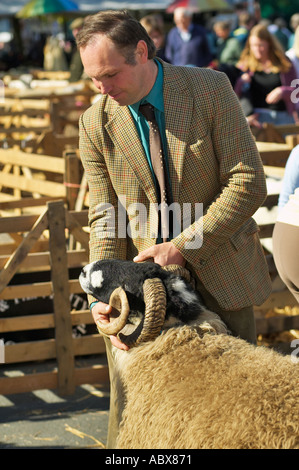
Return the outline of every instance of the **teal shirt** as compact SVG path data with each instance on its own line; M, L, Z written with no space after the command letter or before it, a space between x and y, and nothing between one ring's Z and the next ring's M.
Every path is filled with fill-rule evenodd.
M127 106L130 110L140 137L147 159L150 168L153 176L153 179L157 187L156 177L155 177L150 157L149 142L149 125L145 118L139 111L140 104L150 103L155 108L155 116L160 132L167 174L168 178L170 182L167 152L167 146L165 130L165 117L164 112L163 89L163 69L161 64L157 61L158 69L158 74L154 85L149 94L135 104Z

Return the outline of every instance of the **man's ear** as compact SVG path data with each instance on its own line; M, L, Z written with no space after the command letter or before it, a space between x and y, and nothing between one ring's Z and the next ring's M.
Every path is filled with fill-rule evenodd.
M141 63L146 63L148 59L148 48L146 43L144 40L140 40L137 44L136 51L136 57L140 64Z

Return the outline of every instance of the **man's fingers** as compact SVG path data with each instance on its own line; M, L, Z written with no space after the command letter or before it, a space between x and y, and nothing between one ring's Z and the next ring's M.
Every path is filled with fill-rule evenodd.
M139 253L133 260L135 262L142 262L151 259L153 260L155 255L154 247L149 248Z
M118 336L111 335L110 338L110 340L113 346L117 347L118 349L125 350L129 350L129 347L125 344L120 341L117 337Z

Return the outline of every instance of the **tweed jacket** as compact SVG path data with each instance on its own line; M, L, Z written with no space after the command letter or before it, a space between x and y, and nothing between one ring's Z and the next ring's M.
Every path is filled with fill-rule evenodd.
M174 201L181 209L181 231L173 237L173 242L187 260L187 266L224 309L235 310L251 305L260 305L272 291L267 266L258 235L258 227L251 217L266 197L266 185L262 163L253 138L236 96L225 74L208 69L176 66L162 62L164 73L164 106L170 177ZM133 259L138 252L156 244L157 222L157 197L150 169L128 106L119 106L105 94L80 117L80 153L89 186L90 260L109 258ZM202 202L203 214L200 218L196 208Z

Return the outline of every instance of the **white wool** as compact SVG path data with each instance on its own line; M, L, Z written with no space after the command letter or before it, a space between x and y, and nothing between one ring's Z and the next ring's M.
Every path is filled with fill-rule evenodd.
M103 283L104 279L103 275L102 270L98 270L91 273L90 280L91 285L95 288L101 288Z
M188 291L184 283L181 279L178 279L174 281L172 285L173 289L180 293L181 298L187 303L197 302L198 299L197 298L195 293L191 292Z

